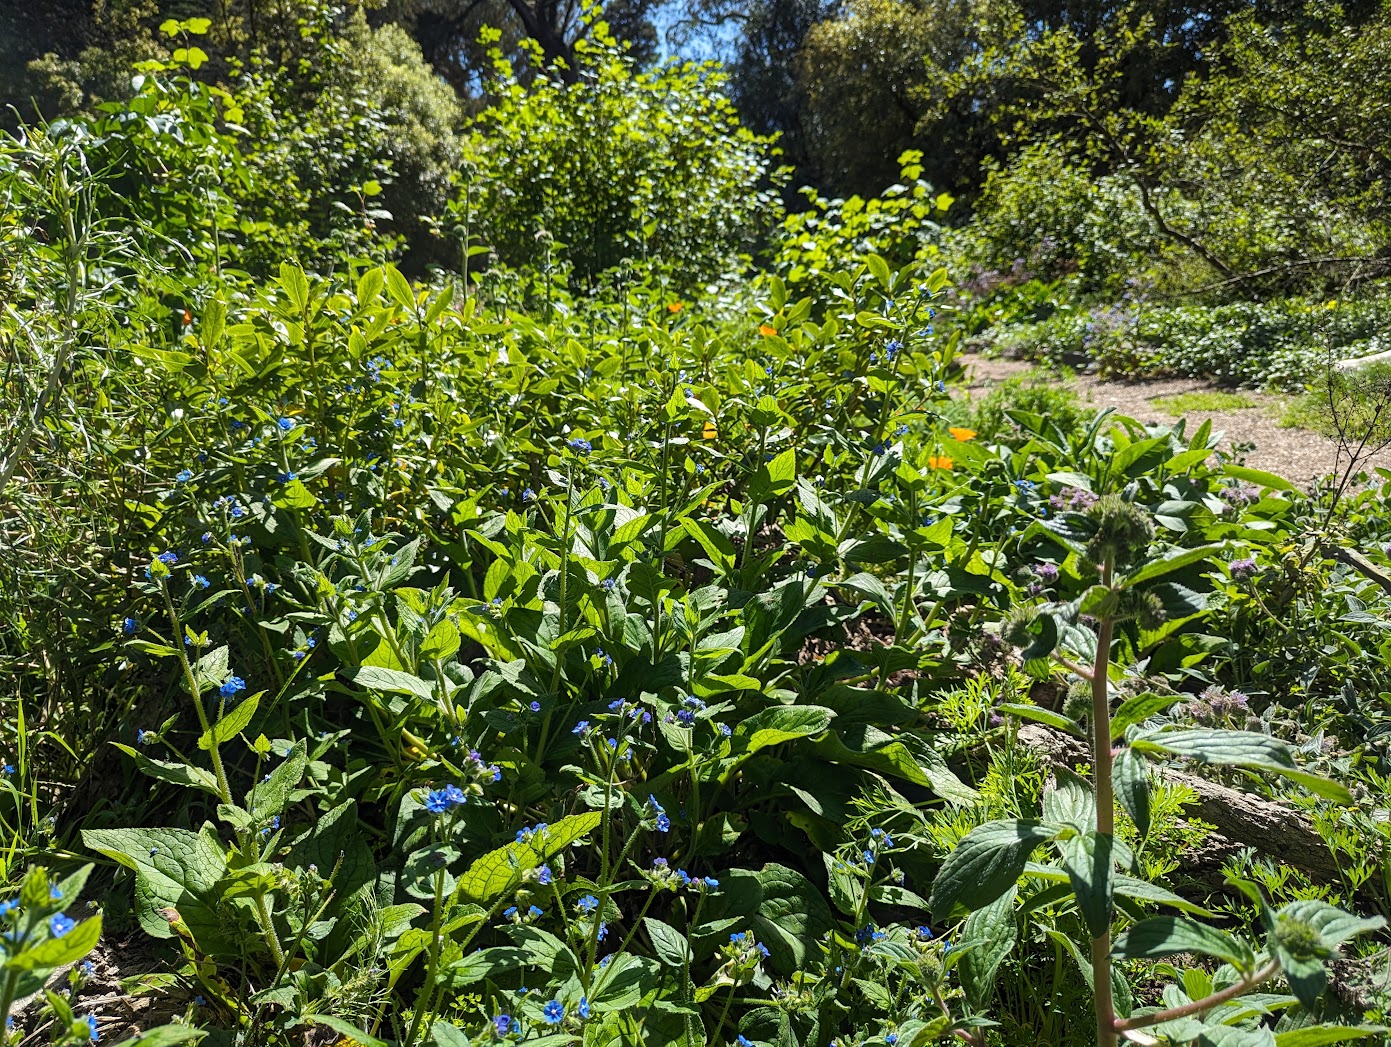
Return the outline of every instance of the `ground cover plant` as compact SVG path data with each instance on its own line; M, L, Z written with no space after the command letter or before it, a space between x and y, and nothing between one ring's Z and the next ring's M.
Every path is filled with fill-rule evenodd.
M399 1044L1149 1044L1300 1047L1386 1039L1388 573L1390 476L1348 472L1305 492L1220 450L1213 428L1085 413L1044 382L968 402L957 357L969 322L930 240L947 201L917 182L876 201L824 201L786 220L762 271L729 256L751 200L733 199L703 247L699 223L606 212L509 268L539 216L469 208L514 196L512 172L461 165L454 204L433 220L455 265L413 281L388 259L402 247L372 203L391 184L393 157L349 148L352 187L323 222L278 222L252 162L227 190L193 195L177 178L132 198L128 179L256 157L273 142L239 143L238 103L195 78L203 26L192 18L164 30L180 47L102 114L7 139L0 157L5 435L0 440L0 637L3 1006L18 1043ZM703 89L694 70L637 78L602 41L572 53L579 80L504 81L505 103L475 126L546 138L548 165L568 162L625 91L646 99L665 165L693 131L675 94ZM590 71L603 80L598 110L566 96ZM662 200L664 174L639 169L634 182ZM563 187L523 183L563 209ZM768 144L728 128L750 156Z

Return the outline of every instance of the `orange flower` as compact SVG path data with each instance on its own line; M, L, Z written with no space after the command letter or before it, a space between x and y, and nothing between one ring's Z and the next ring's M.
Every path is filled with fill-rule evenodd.
M954 467L953 461L950 457L944 456L929 456L928 461L929 468L936 470L952 471Z
M672 314L680 312L684 307L683 302L678 301L667 304L666 309Z
M764 324L759 326L759 333L765 337L775 337L778 333L777 328L766 324Z
M967 442L973 440L977 435L976 431L968 428L954 427L950 427L949 432L953 439L963 442Z
M713 421L707 420L704 425L702 432L702 438L706 440L712 440L716 438L717 434L717 427Z
M191 325L193 318L190 310L186 309L182 313L182 322L185 327Z

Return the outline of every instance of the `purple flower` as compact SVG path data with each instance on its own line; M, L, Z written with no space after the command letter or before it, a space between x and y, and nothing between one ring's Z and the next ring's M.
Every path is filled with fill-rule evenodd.
M1257 564L1254 558L1244 558L1231 561L1227 566L1232 579L1244 579L1253 576L1257 571Z

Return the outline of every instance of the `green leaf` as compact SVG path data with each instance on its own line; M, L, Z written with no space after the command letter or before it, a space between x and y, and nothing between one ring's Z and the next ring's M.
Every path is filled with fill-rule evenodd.
M437 1020L432 1023L428 1044L432 1047L470 1047L472 1041L466 1033L458 1027L441 1020Z
M1275 1033L1275 1047L1325 1047L1380 1035L1388 1031L1384 1026L1320 1026Z
M286 261L281 263L278 282L284 289L297 311L302 314L307 310L309 298L309 287L307 278L302 269L292 262Z
M1288 480L1275 474L1249 467L1232 464L1224 465L1222 470L1225 475L1246 481L1259 486L1277 491L1292 492L1298 490L1297 486Z
M527 843L515 841L478 858L458 880L458 891L477 902L488 902L505 891L522 872L538 866L599 826L603 815L596 811L572 815L548 826L545 833Z
M160 780L185 787L197 788L214 795L221 795L216 779L210 772L192 765L152 759L133 747L120 743L112 743L121 751L131 757L142 772Z
M378 666L365 665L346 670L344 674L353 682L366 689L411 696L430 701L434 701L434 692L431 684L412 674L402 671Z
M961 942L977 943L964 953L956 968L968 1000L976 1011L985 1009L992 995L997 972L1014 947L1017 936L1017 925L1014 911L1015 889L1012 885L1001 896L988 905L973 912L966 921L960 937Z
M1114 893L1118 896L1170 906L1192 915L1210 918L1213 914L1208 910L1187 900L1175 893L1146 881L1118 874L1114 879Z
M666 965L680 969L688 968L693 957L689 943L683 934L664 922L649 916L644 919L644 924L653 943L654 951L658 959Z
M1126 699L1113 714L1111 722L1111 737L1113 741L1122 737L1129 727L1140 724L1150 717L1159 714L1182 698L1179 694L1160 694L1153 692L1145 692Z
M251 820L256 823L262 823L285 810L291 790L298 786L308 764L307 745L303 739L295 743L287 757L262 781L256 784L253 790L254 799L249 801Z
M1086 926L1094 939L1102 937L1111 925L1114 863L1113 858L1114 839L1111 835L1088 832L1063 841L1061 848L1062 865L1067 872Z
M1251 770L1272 772L1293 780L1318 795L1344 805L1353 804L1351 792L1341 784L1299 769L1288 746L1280 740L1253 732L1213 729L1161 730L1139 735L1132 739L1131 748L1136 751L1162 753L1192 759L1201 763L1240 767Z
M1062 767L1055 769L1053 784L1045 790L1042 799L1042 811L1044 820L1050 824L1069 826L1080 834L1095 831L1097 824L1097 812L1095 796L1091 785L1074 772Z
M237 736L249 725L259 705L259 693L245 699L224 715L206 731L201 735L198 742L200 749L209 750Z
M416 299L409 282L394 265L385 266L386 288L390 297L405 309L413 311L416 304Z
M998 713L1043 724L1079 737L1087 737L1086 733L1076 721L1060 713L1038 706L1019 703L1002 703L995 708Z
M965 836L944 862L933 885L929 901L933 914L939 919L947 919L958 904L972 911L993 902L1018 880L1032 850L1057 835L1053 827L1031 820L999 820L978 826Z
M1255 957L1250 947L1228 933L1198 922L1185 916L1155 916L1140 922L1122 933L1115 941L1112 954L1121 959L1151 959L1188 952L1210 956L1230 963L1240 971L1249 972L1254 965Z
M794 449L788 448L768 462L760 466L749 487L749 499L761 503L784 494L796 484L796 457Z
M324 1026L336 1032L350 1043L365 1047L392 1047L387 1041L380 1040L361 1030L345 1019L325 1014L312 1014L303 1019L311 1024Z
M835 714L832 710L819 706L774 706L753 715L742 721L735 730L732 741L732 750L735 755L748 755L768 747L796 739L819 734L828 728Z
M438 975L437 984L453 989L462 988L498 974L509 973L524 965L530 956L526 950L510 946L498 946L473 952L454 962Z
M174 1045L201 1040L208 1035L208 1031L181 1024L179 1025L165 1025L146 1030L120 1043L116 1047L174 1047Z
M215 955L225 942L226 929L223 915L217 911L217 885L227 870L224 852L206 836L180 829L84 829L82 836L85 846L108 857L136 873L136 906L142 928L153 937L168 938L174 934L160 910L171 908L177 910L200 947Z
M1300 899L1282 906L1277 913L1277 918L1287 918L1310 924L1329 945L1339 945L1356 936L1378 930L1386 925L1385 918L1378 916L1365 918L1356 916L1328 903L1313 899Z
M1116 755L1113 761L1113 783L1116 796L1122 807L1134 822L1142 837L1147 836L1150 828L1150 792L1147 762L1142 756L1127 748Z
M1117 584L1117 588L1132 588L1144 582L1150 581L1230 550L1232 543L1220 542L1187 549L1174 550L1157 559L1153 559L1135 571L1121 579Z
M83 921L65 935L50 938L11 957L5 966L12 969L35 971L45 971L76 962L87 956L97 944L101 934L102 917L98 915Z
M274 497L273 502L277 507L304 510L312 509L319 505L319 500L305 485L299 478L288 481Z

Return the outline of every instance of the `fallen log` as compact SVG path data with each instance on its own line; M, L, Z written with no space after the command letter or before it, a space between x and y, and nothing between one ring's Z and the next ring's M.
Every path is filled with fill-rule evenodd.
M1189 787L1198 799L1187 807L1188 815L1214 826L1216 830L1197 851L1185 855L1182 872L1199 883L1217 889L1224 885L1220 867L1229 857L1247 846L1296 868L1323 884L1340 884L1344 881L1338 861L1305 815L1288 806L1181 771L1151 766L1166 781ZM1020 726L1017 739L1055 765L1071 769L1077 764L1090 763L1090 750L1082 740L1033 723ZM1376 889L1379 883L1369 882L1362 889Z

